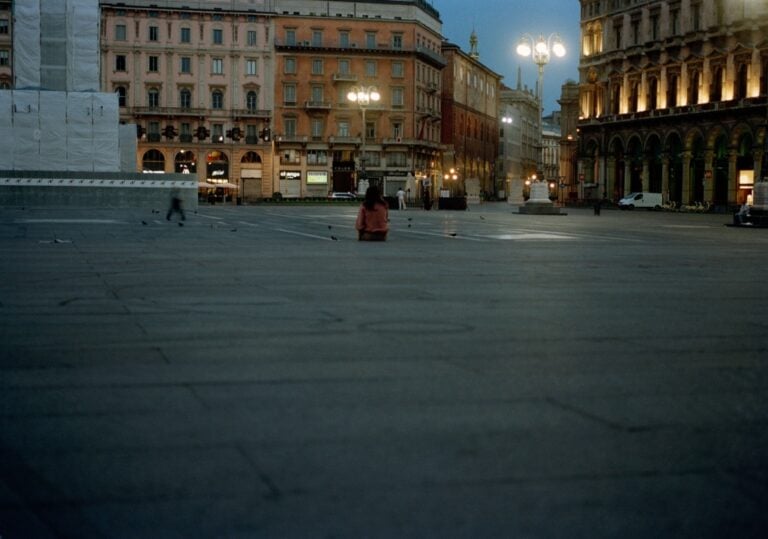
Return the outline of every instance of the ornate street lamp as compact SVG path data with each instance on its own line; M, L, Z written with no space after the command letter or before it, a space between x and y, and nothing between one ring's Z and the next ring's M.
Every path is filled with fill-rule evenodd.
M366 109L372 104L380 101L381 96L377 88L371 86L369 87L361 86L351 88L347 95L347 99L351 102L358 104L361 110L362 118L362 131L361 144L360 167L360 176L358 179L358 184L361 179L365 179L366 127Z
M547 39L542 34L535 40L531 35L527 34L523 35L516 49L517 53L521 56L530 57L538 67L538 73L537 96L539 111L539 157L538 170L543 173L543 123L542 119L543 113L543 76L544 66L549 63L552 54L558 57L563 57L566 53L565 47L559 35L553 32Z

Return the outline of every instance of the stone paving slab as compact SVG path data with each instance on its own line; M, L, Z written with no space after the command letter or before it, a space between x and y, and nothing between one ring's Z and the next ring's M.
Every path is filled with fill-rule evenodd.
M768 234L728 227L729 215L577 210L560 217L520 215L505 203L474 206L467 212L392 211L390 240L380 245L354 241L354 205L201 206L180 226L149 210L1 209L0 218L0 536L5 537L683 537L765 537L768 526L768 292L763 285L768 259Z

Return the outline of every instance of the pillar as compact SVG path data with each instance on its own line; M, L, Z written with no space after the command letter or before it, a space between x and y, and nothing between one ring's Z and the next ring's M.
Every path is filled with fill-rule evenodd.
M631 165L631 159L629 155L625 155L625 159L624 164L625 162L624 185L624 193L626 197L631 191L631 178L632 174Z
M738 192L739 186L737 165L738 153L735 149L729 152L728 181L728 190L727 201L729 205L734 205L738 204Z
M691 178L690 169L692 158L692 152L686 151L682 153L682 189L681 204L691 204Z
M661 188L662 194L662 200L664 204L669 203L670 200L669 175L670 155L664 154L661 159L662 163L662 184Z
M713 201L713 197L715 177L715 173L713 165L714 155L713 151L705 151L705 158L703 186L703 202L707 202L711 203Z

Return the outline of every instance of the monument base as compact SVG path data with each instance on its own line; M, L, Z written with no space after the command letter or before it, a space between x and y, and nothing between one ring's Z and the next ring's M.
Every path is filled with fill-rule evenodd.
M560 207L554 206L551 202L547 203L539 202L529 202L518 208L518 214L539 215L567 215Z

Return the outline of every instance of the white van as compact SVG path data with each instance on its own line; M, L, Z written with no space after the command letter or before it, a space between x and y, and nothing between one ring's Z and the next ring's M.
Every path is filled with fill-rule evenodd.
M644 208L657 209L662 207L662 197L661 193L641 192L635 192L637 193L632 193L621 199L618 203L620 209L627 209Z

